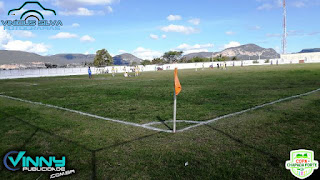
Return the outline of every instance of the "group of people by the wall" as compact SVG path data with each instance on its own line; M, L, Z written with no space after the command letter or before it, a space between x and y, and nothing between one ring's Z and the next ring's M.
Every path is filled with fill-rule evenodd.
M140 75L142 70L144 69L138 66L133 66L135 67L131 67L130 66L129 71L127 67L124 67L123 70L124 74L122 75L125 77L130 77L132 76L128 73L130 72L134 72L135 74L134 76L136 77ZM118 68L116 67L112 67L111 70L112 77L115 77L116 73L118 73ZM88 71L89 79L92 79L92 72L91 67L88 67ZM108 68L103 72L101 73L104 73L109 74L110 72Z

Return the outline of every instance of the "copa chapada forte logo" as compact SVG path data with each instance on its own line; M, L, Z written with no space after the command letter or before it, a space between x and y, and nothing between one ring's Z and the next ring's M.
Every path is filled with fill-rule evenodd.
M318 161L314 160L314 152L310 150L307 150L302 149L298 150L295 150L291 151L290 156L290 160L288 161L286 161L285 165L286 169L290 170L292 174L296 177L300 179L304 179L310 176L314 171L314 170L318 169L319 166Z

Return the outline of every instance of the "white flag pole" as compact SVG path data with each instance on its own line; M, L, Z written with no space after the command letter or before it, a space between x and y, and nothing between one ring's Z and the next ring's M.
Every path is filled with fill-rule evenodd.
M176 111L177 97L175 91L174 92L174 105L173 120L173 133L176 133Z

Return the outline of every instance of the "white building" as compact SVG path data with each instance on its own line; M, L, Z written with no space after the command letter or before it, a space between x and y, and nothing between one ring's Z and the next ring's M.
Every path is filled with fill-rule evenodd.
M320 59L320 52L316 52L312 53L301 53L291 54L287 54L281 55L281 59L285 60L296 61L313 62L319 61Z

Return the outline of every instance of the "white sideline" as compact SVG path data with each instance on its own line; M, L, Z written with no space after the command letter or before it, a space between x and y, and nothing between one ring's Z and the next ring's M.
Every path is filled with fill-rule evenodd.
M245 113L246 112L251 111L267 106L275 104L281 102L297 98L304 96L320 91L320 88L309 92L297 95L292 96L290 97L284 98L268 103L267 103L260 105L241 111L229 114L219 117L206 121L200 122L199 124L193 125L183 129L176 131L178 132L182 132L190 129L193 128L204 125L208 124L221 119L230 117Z
M95 118L113 122L134 126L156 131L161 132L173 133L171 132L173 131L152 127L151 125L161 124L163 122L152 122L144 124L140 124L134 123L118 120L116 120L95 115L83 112L70 109L43 103L39 102L35 102L18 98L13 97L0 94L0 97L28 103L45 106L48 107L57 109L71 112ZM187 130L211 123L218 120L234 116L245 113L246 112L251 111L262 108L263 107L271 105L285 101L297 98L311 94L320 91L320 88L309 92L284 98L268 103L267 103L260 105L244 110L219 117L210 120L199 122L201 121L176 120L178 121L176 122L183 122L196 124L191 126L190 126L183 129L177 130L177 132L183 132ZM164 121L167 122L173 122L172 120L170 121Z
M171 123L174 121L172 120L167 120L169 121L156 122L152 122L144 124L142 125L148 126L161 124L170 122ZM202 122L199 121L196 121L184 120L177 120L175 121L179 123L182 122L194 124L198 124Z
M61 107L48 104L46 104L39 102L35 102L18 98L13 97L0 94L0 98L1 97L14 100L28 103L45 106L48 107L57 109L71 112L91 117L108 121L110 121L123 124L128 125L145 128L148 129L161 132L172 132L169 130L165 130L153 127L148 126L146 125L142 125L135 123L128 122L119 120L116 120L99 116L83 112L70 109Z

